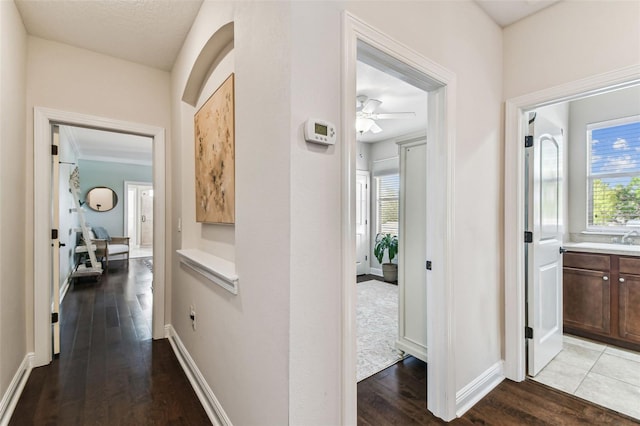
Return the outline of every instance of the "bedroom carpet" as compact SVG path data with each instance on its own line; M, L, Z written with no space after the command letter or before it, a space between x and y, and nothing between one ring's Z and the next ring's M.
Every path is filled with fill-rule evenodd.
M360 381L394 364L403 358L402 353L394 347L398 331L398 286L379 281L372 280L363 282L357 284L357 381Z

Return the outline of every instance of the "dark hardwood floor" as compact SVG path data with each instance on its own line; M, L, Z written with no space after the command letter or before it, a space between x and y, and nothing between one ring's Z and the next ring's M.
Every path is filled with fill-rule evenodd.
M152 273L142 259L132 259L128 268L121 261L110 262L110 270L98 282L89 280L77 283L70 288L61 306L61 355L49 365L33 369L9 425L210 425L206 414L181 368L167 340L151 340L152 291Z
M462 417L450 423L457 425L612 425L620 426L640 424L628 417L532 381L517 383L506 380L495 389ZM358 383L358 424L365 426L400 425L405 426L446 424L441 420L436 418L426 410L426 387L427 365L413 357L408 357L402 361Z

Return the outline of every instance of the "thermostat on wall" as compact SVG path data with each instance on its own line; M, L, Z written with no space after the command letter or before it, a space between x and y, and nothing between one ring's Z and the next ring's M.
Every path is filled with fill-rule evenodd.
M336 130L335 125L326 121L317 119L308 119L305 123L304 130L305 140L308 142L317 143L327 145L334 145L336 141Z

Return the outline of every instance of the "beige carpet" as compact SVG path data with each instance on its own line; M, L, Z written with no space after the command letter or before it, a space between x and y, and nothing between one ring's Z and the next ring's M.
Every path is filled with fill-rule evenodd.
M378 281L373 280L357 283L357 381L360 381L394 364L402 359L402 353L394 347L398 331L398 286Z

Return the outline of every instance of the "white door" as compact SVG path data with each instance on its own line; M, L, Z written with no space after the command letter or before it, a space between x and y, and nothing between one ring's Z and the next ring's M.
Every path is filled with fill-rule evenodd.
M139 245L142 247L151 247L153 242L153 190L151 186L146 188L140 188L139 191L140 196L139 201L139 234L140 232Z
M398 290L399 312L397 348L427 363L427 271L426 267L427 223L427 146L425 142L407 145L400 144L400 219L398 275Z
M369 273L369 263L368 259L369 245L369 207L370 203L369 188L369 171L356 171L356 263L357 275L360 275Z
M51 227L55 230L55 234L52 233L52 239L51 243L52 249L51 302L53 354L56 355L60 353L60 334L59 319L60 289L59 276L60 278L60 251L58 231L59 227L59 155L51 155L52 161L52 168L51 191L52 195L51 216ZM52 144L56 153L59 148L59 126L53 124L52 129Z
M533 334L528 341L528 374L534 376L562 350L563 321L562 280L562 256L560 251L562 243L563 228L562 211L562 147L563 141L562 130L553 126L542 116L530 112L528 134L533 136L533 147L527 148L529 184L528 189L528 216L527 221L528 231L532 231L532 242L527 244L527 323Z

